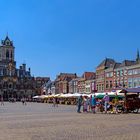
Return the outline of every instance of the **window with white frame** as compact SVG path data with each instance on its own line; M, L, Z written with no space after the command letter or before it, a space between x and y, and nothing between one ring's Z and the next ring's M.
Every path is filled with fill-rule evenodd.
M128 70L128 75L132 75L133 73L133 71L132 70Z
M134 69L133 72L133 74L138 74L138 69Z

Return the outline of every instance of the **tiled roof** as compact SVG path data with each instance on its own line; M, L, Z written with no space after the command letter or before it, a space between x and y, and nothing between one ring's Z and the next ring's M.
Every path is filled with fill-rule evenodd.
M77 77L76 73L72 74L74 73L59 73L61 74L57 76L56 81L70 81L75 78Z
M119 67L120 67L130 66L136 64L136 61L128 60L124 60Z
M75 76L77 74L75 73L60 73L60 76Z
M93 72L85 72L82 77L86 79L87 80L95 79L95 75L97 75Z

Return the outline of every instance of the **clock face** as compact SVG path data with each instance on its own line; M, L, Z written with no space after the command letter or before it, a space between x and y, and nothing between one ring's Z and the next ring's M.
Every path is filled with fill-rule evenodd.
M6 41L6 45L10 45L10 42L8 41Z

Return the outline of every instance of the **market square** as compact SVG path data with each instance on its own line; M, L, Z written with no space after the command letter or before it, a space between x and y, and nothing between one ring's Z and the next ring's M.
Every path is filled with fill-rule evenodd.
M1 106L0 111L0 140L30 140L94 140L92 139L101 140L139 140L140 134L139 132L140 128L140 117L139 113L137 114L132 113L124 114L106 114L98 113L94 114L90 113L81 113L79 114L76 112L77 106L69 105L60 105L57 107L52 107L52 104L40 103L28 103L24 107L21 102L11 103L6 102L4 106Z

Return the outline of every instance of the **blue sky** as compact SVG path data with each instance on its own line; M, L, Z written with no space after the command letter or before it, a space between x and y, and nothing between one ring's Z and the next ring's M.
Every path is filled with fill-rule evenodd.
M114 58L115 60L120 62L125 59L135 59L137 49L140 49L140 0L131 1L133 0L0 0L1 9L0 10L0 39L4 39L8 31L9 36L14 42L16 54L15 58L18 66L24 62L26 62L27 66L31 67L32 75L37 76L49 76L53 79L61 72L65 72L76 73L81 76L84 71L95 71L96 66L104 59L107 57L110 58Z

